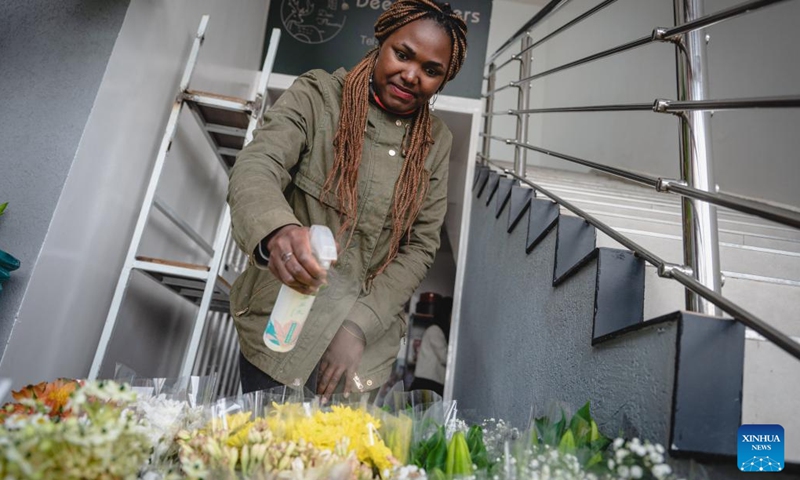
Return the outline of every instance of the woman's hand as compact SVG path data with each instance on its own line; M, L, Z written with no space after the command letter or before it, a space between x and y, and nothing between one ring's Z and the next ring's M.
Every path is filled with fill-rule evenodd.
M346 319L339 329L320 360L317 387L317 394L323 395L323 401L327 401L334 392L343 375L345 375L345 384L343 392L346 398L351 391L351 387L357 374L356 370L361 360L366 341L363 333L359 327ZM360 391L361 387L357 380L356 386Z
M321 267L312 253L310 243L309 228L296 225L287 225L277 230L268 238L267 245L269 252L269 270L283 283L303 294L311 294L316 293L320 286L326 283L327 271Z

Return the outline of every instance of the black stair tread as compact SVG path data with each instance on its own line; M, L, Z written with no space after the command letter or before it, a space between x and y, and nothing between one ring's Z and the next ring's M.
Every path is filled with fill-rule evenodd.
M495 218L499 218L502 212L508 203L511 195L512 187L519 184L518 180L511 178L504 177L500 179L497 189L496 198L496 207Z

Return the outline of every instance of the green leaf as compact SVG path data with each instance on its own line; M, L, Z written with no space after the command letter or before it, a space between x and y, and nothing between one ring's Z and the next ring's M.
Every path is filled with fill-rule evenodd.
M427 472L427 478L430 480L447 480L447 476L445 474L442 470L438 468L434 468L433 470Z
M561 420L549 426L548 427L545 433L543 433L543 443L548 444L546 445L556 446L564 434L567 426L564 412L562 410L561 416Z
M472 426L468 431L466 438L472 463L479 469L483 469L489 467L489 462L488 455L483 438L483 429L479 426Z
M588 460L584 466L585 469L588 470L592 467L596 465L601 463L603 459L603 455L602 452L598 452Z
M447 455L447 444L445 430L443 426L436 431L438 432L429 439L428 446L428 452L424 468L429 471L438 468L442 470L446 469Z
M588 402L580 409L576 412L575 416L576 416L586 421L587 423L592 421L592 419L590 413L590 402L586 401Z
M463 432L459 431L453 435L447 448L447 456L445 472L448 476L455 475L468 475L472 473L472 462L469 449Z
M2 215L3 214L5 210L8 205L8 202L4 202L6 203L0 204L0 215Z
M531 427L531 431L530 440L531 445L535 447L539 445L539 433L537 428L535 422L534 423Z
M595 421L592 419L590 422L590 433L589 437L590 443L594 442L600 439L601 437L601 433L600 435L599 429Z
M534 420L534 425L543 443L547 443L545 439L546 435L550 428L551 423L548 417L541 417Z
M573 453L576 447L575 439L571 430L567 430L562 437L559 443L558 448L560 452L565 453Z

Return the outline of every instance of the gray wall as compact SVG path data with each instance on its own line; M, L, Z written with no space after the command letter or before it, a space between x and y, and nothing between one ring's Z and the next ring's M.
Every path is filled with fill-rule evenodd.
M0 203L8 201L10 205L5 215L0 218L0 247L20 259L22 266L5 285L0 296L0 353L5 349L50 226L52 217L76 152L130 0L67 0L56 2L45 0L0 3L0 139ZM56 285L56 291L37 301L46 303L59 289Z
M76 137L69 158L75 157L53 217L42 220L51 225L0 366L0 377L12 377L15 386L60 377L86 376L101 332L170 109L202 13L212 15L191 88L238 96L249 96L259 65L268 4L261 0L243 0L233 3L191 0L156 2L133 0L115 42L112 36L104 47L111 52L99 90L95 87L89 98L95 101L90 116L69 126L83 136L78 146ZM177 373L195 308L165 292L149 280L135 274L102 373L111 373L115 361L123 361L145 376L171 376ZM190 114L183 113L157 194L210 242L224 199L226 179ZM201 264L209 259L157 212L151 218L138 254ZM28 169L24 162L36 157L38 138L30 137L26 140L14 139L12 146L31 144L31 152L13 164L20 174ZM85 86L76 79L60 86L65 96L77 95ZM50 195L51 191L35 184L28 186L31 196ZM64 21L56 14L53 23Z
M479 199L473 199L467 263L458 337L458 357L455 365L453 398L458 400L459 411L470 419L501 418L520 428L527 428L531 417L544 415L555 403L572 412L589 400L601 430L610 434L621 432L668 444L669 422L674 381L677 324L667 323L637 331L596 347L592 347L592 320L595 307L597 260L592 260L555 289L552 284L556 249L557 226L529 254L525 254L528 218L526 214L511 234L507 233L509 206L495 220L496 198L486 207L486 192Z
M786 2L706 29L711 38L708 48L710 98L730 98L797 94L800 83L800 51L793 37L800 14L800 3ZM754 110L716 113L711 121L716 182L725 190L800 206L800 194L794 182L800 175L797 153L800 148L800 138L795 134L800 114L795 108L781 111ZM679 175L677 132L678 121L673 116L643 113L545 114L532 117L529 135L530 143L607 164L665 176ZM663 44L651 44L637 49L542 78L532 83L532 107L546 107L616 103L651 102L656 98L676 98L674 47ZM537 73L649 34L655 26L673 26L672 2L660 0L621 0L534 51L533 72ZM533 32L535 40L542 37L599 2L595 0L571 1ZM528 164L580 170L564 161L552 159L530 152ZM514 137L514 121L502 117L495 124L495 134ZM513 88L498 94L499 110L515 106L516 96ZM736 0L707 0L706 11L710 13L741 2ZM511 158L511 150L493 141L492 156ZM515 67L508 67L499 73L498 84L506 82L516 75ZM501 5L509 2L496 2L495 11L502 11ZM506 38L515 30L510 27L505 33Z

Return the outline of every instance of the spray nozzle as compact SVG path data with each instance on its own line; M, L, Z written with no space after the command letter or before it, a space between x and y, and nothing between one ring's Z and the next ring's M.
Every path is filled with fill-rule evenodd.
M312 225L310 229L310 237L311 249L313 254L324 269L329 269L331 263L337 260L337 253L336 244L332 232L327 226L321 225Z

